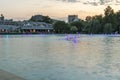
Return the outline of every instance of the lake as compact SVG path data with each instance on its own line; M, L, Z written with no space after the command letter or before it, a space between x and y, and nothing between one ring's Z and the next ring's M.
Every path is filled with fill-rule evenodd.
M62 35L57 35L52 34L48 35L1 35L0 38L0 69L4 70L24 78L28 80L120 80L120 36L108 35L66 35L68 34ZM72 36L72 38L68 39L67 38L69 37ZM77 39L75 40L75 42L73 38Z

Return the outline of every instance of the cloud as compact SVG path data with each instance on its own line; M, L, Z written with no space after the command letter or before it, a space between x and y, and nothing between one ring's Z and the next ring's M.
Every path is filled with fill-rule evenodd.
M89 2L83 2L83 4L88 5L98 6L100 4L96 2L91 2L87 1Z
M106 0L100 0L100 4L102 5L106 3L103 2Z
M69 2L74 2L72 3L76 2L80 2L77 0L56 0L58 1Z
M87 5L91 5L95 6L102 5L119 5L120 4L120 0L58 0L56 1L69 2L73 3L77 2Z

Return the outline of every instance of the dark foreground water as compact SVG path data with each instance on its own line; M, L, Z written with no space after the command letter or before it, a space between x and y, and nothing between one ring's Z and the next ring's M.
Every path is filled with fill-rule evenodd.
M103 35L71 35L73 36L77 36L76 40L70 39L67 40L67 35L3 35L5 36L0 36L0 69L7 71L22 77L28 80L120 80L120 38L119 36Z

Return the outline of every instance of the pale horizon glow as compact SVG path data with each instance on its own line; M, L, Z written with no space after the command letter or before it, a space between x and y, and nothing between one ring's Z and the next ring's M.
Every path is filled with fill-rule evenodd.
M117 4L120 0L116 0L117 2L114 1L114 0L110 0L113 2L109 2L109 4L106 4L100 5L99 1L101 0L0 0L0 14L2 14L6 17L5 18L9 19L20 20L24 20L31 19L29 18L33 15L39 14L47 16L51 16L50 17L55 19L66 20L68 15L72 15L74 14L79 16L79 18L84 19L85 19L86 16L91 16L100 14L104 14L104 9L109 5L116 11L120 10L120 4ZM104 2L107 1L111 1L109 0L103 0ZM94 2L95 4L92 3Z

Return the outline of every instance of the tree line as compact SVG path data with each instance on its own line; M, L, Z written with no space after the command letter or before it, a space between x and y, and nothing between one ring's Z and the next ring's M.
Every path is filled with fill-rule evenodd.
M114 12L114 10L109 6L108 5L106 9L104 9L104 16L100 14L100 15L91 16L87 16L85 20L79 19L79 21L77 21L70 23L70 24L63 21L58 21L55 23L54 23L53 27L55 31L55 33L77 33L92 34L119 34L120 32L120 10L116 12Z

